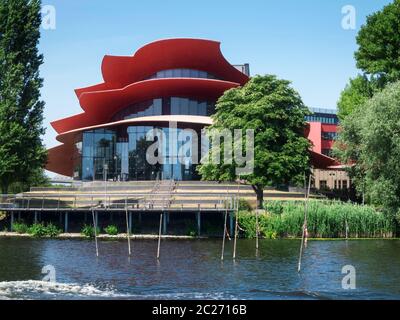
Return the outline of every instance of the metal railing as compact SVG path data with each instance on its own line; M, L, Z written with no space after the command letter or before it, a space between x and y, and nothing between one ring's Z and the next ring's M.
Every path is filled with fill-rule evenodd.
M149 197L149 193L130 193L110 194L106 196L103 194L93 194L93 193L74 195L63 194L15 195L0 195L0 211L24 211L28 210L33 211L83 211L95 209L98 210L126 210L124 209L145 211L176 210L233 210L236 196L223 193L218 194L214 193L204 193L196 196L191 193L186 194L184 193L174 194L169 189L164 192L160 190L156 193L150 195L152 198L152 206L148 206L144 200Z

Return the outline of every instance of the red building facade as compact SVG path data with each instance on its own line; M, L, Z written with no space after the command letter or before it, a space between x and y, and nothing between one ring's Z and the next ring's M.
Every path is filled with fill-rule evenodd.
M215 103L226 90L245 85L249 79L248 65L233 66L222 55L219 42L195 39L171 39L153 42L143 47L130 57L105 56L101 68L104 82L90 87L79 89L75 91L83 110L80 114L52 122L52 126L58 134L56 139L62 144L49 150L47 169L56 173L82 180L103 180L104 169L107 168L109 177L120 180L150 180L155 179L196 180L198 177L193 163L176 163L177 154L170 153L163 165L150 165L145 158L146 150L152 143L146 140L146 132L155 128L161 129L168 140L175 139L183 129L189 128L198 134L205 127L213 123L210 117L215 112ZM336 132L336 123L328 124L311 121L308 135L314 145L311 155L315 167L326 167L335 163L326 150L331 148L331 141L323 139L322 132ZM176 123L176 128L170 128L170 122Z

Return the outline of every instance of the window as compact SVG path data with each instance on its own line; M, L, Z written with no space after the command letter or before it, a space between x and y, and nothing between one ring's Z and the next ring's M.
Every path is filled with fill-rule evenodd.
M177 149L169 151L169 139L176 139L183 132L181 128L175 129L160 127L165 136L162 147L162 157L164 161L162 164L150 165L146 158L146 152L149 146L153 144L154 140L150 139L150 142L146 138L146 134L156 127L150 126L131 126L125 129L120 128L116 130L94 130L84 132L82 136L82 156L78 159L76 165L82 170L75 170L77 177L86 180L104 180L104 165L108 165L107 178L120 181L135 180L155 180L157 176L161 179L190 180L195 180L199 178L192 160L189 156L193 155L194 149L197 145L193 143L193 134L185 132L184 137L179 139ZM178 159L180 150L184 144L192 142L192 148L186 152L187 159L183 163Z
M327 189L327 181L325 180L320 180L320 189Z
M322 132L322 139L327 140L336 140L337 138L337 133L335 132Z
M160 98L138 103L131 105L116 113L111 120L112 122L147 116L166 115L186 115L209 116L213 114L215 110L215 103L212 101L201 101L194 99L175 97Z
M156 73L145 79L146 80L154 79L169 78L194 78L213 79L217 79L217 77L211 74L204 71L197 70L191 69L169 69L167 70L163 70Z
M332 115L316 114L312 114L314 115L307 116L305 117L306 121L313 122L320 122L326 124L337 124L339 123L338 119L336 115Z
M343 189L347 189L348 187L348 185L347 180L343 180L342 183L342 185Z

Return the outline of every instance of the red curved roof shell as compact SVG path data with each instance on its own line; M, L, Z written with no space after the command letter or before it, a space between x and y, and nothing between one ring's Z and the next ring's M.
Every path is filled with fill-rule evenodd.
M249 80L247 76L232 66L222 55L219 42L196 39L169 39L154 42L144 46L132 56L105 56L102 63L101 69L104 82L96 85L74 90L84 112L50 123L58 134L57 139L63 144L48 150L48 161L46 169L67 176L73 176L73 158L77 151L74 142L75 134L88 130L107 127L130 123L164 123L172 117L159 116L152 119L144 117L126 121L112 122L113 115L122 109L137 102L141 102L155 98L175 96L216 100L227 90L243 85ZM169 78L147 79L159 71L171 69L191 69L204 71L214 75L218 79L188 78ZM335 160L318 153L311 151L311 159L314 166L324 168L336 164ZM206 117L180 116L175 121L192 124L194 126L211 124L211 119ZM311 129L307 128L306 137Z
M199 39L169 39L154 42L144 46L132 56L104 56L101 69L104 82L96 85L74 90L84 112L73 116L52 122L51 124L58 134L57 140L64 144L48 150L48 162L46 168L51 171L71 177L73 173L73 155L76 151L74 144L74 134L94 128L119 125L111 122L112 117L120 110L135 103L162 97L175 96L217 100L225 91L245 84L250 79L230 64L222 55L219 42ZM147 79L157 72L171 69L193 69L207 72L219 79L185 78ZM207 121L197 119L192 121L195 126L197 120L207 125ZM142 121L136 118L135 122ZM180 121L185 122L184 117Z

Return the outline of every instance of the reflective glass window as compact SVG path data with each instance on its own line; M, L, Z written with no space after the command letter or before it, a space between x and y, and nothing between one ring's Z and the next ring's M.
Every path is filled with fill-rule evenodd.
M112 117L111 122L118 121L147 116L166 115L188 115L211 116L215 111L215 103L210 101L201 101L194 99L175 97L170 97L172 98L155 99L131 105L118 112Z
M213 79L217 79L217 77L212 74L209 73L204 71L192 69L170 69L166 70L162 70L146 78L147 79L151 79L172 78L196 78Z
M197 173L190 157L193 153L193 148L197 147L192 144L193 141L192 132L174 128L160 128L166 137L162 146L161 155L164 160L163 164L150 165L147 161L146 154L148 147L154 143L155 139L146 140L146 134L155 127L150 126L131 126L123 130L118 129L118 133L111 130L98 130L85 132L82 136L82 169L80 173L82 180L103 180L107 172L107 179L112 179L117 181L140 180L155 180L157 176L161 179L190 180L199 179ZM177 148L170 150L170 139L178 139ZM183 155L180 151L183 145L190 146ZM189 157L181 160L180 156ZM107 171L105 171L105 165L107 165Z

